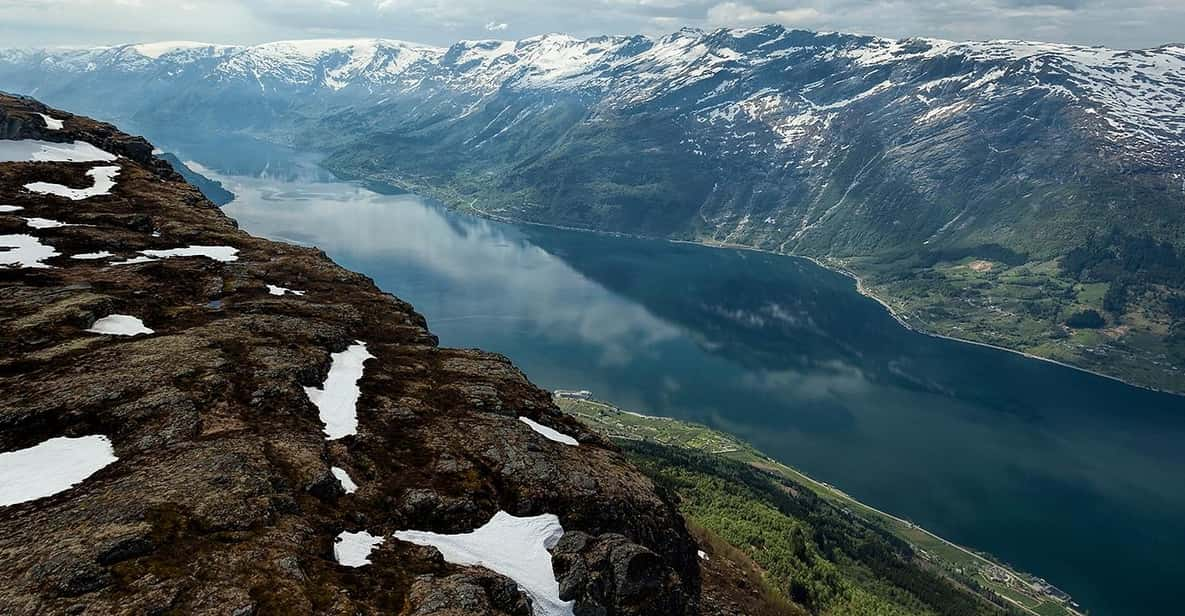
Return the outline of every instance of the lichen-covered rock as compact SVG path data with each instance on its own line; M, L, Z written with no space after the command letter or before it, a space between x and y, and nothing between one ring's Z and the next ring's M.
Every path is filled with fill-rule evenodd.
M250 237L152 154L150 145L101 123L46 108L30 100L0 96L0 137L84 141L119 155L120 174L112 194L74 201L23 190L29 182L48 181L86 186L86 163L0 163L0 203L23 208L0 213L0 234L32 234L58 252L43 269L0 266L0 453L22 449L59 436L106 435L118 459L69 490L0 508L0 613L405 614L527 614L526 598L509 579L482 569L450 565L436 551L391 539L391 532L407 528L457 534L479 527L500 509L519 517L553 512L570 535L555 563L566 568L565 584L579 592L581 609L603 609L606 614L694 614L699 582L693 543L673 505L610 444L565 416L505 358L479 351L438 348L422 316L360 275L341 269L320 251ZM330 370L331 355L362 340L371 356L358 383L357 434L326 441L319 411L303 388L321 386ZM389 538L371 553L369 565L355 568L338 565L332 544L339 532L363 530ZM236 261L185 256L119 265L146 250L223 245L237 249ZM155 332L151 335L108 336L85 332L97 319L114 314L135 316ZM522 415L578 438L578 448L547 440L518 420ZM73 225L30 231L23 217L47 217ZM344 469L359 487L347 495L330 468ZM67 119L63 130L47 131L37 112ZM303 290L305 295L271 296L268 284ZM104 252L111 258L73 259L74 255Z
M408 599L409 611L408 616L466 616L470 614L495 614L509 616L531 616L531 606L528 599L513 582L501 576L476 571L453 574L442 577L426 575L416 579L412 586Z
M568 532L554 548L554 565L560 585L561 597L575 601L574 611L577 616L637 616L679 613L687 601L679 574L673 568L654 552L619 534L609 533L594 537L582 532Z

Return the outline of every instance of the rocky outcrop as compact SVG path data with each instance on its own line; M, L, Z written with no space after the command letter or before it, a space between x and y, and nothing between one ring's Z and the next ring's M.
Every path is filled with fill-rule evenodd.
M567 534L553 552L565 600L575 600L579 614L692 614L698 610L699 577L695 545L670 500L606 441L565 416L505 358L485 352L442 348L413 308L315 250L251 237L152 154L151 145L107 125L45 108L30 100L0 96L0 129L6 139L81 140L118 155L119 175L112 193L75 201L24 189L32 181L88 187L90 163L0 162L0 204L13 206L0 213L0 235L31 235L58 253L42 260L48 267L0 266L0 453L21 450L53 438L104 434L118 458L68 490L0 508L0 613L416 614L529 614L532 606L513 581L485 569L449 564L437 549L398 541L390 535L405 528L455 534L472 531L501 510L516 516L556 514ZM358 384L357 433L327 441L318 409L304 389L325 383L333 358L359 340L370 355ZM334 558L334 537L361 530L386 537L362 567L345 567ZM86 331L109 315L132 315L154 333L115 337ZM234 258L172 257L150 252L195 247L228 247ZM519 420L523 416L577 438L578 447L546 439ZM31 218L56 220L66 226L31 229ZM358 488L348 494L333 469L344 471ZM39 112L64 120L63 129L49 130ZM278 287L304 292L276 295Z
M566 533L555 549L555 567L559 576L561 595L575 599L575 616L602 616L609 613L634 616L677 613L686 599L682 594L678 577L668 568L662 566L660 556L620 535L608 534L595 538L580 532ZM600 606L616 606L612 613Z

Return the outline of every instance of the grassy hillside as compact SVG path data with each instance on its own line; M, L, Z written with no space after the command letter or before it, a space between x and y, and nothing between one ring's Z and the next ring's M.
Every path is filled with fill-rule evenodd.
M1036 576L1021 573L982 555L942 540L909 522L863 505L832 486L816 481L772 459L732 436L691 423L634 414L596 401L556 399L562 409L618 442L642 470L681 497L681 511L692 522L754 560L773 594L812 614L952 614L1037 614L1041 616L1075 616L1077 612L1045 590Z

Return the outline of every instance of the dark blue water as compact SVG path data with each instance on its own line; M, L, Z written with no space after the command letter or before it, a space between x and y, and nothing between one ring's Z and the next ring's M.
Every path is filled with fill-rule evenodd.
M215 151L191 148L180 153L209 165L239 198L225 209L252 233L321 247L345 266L372 276L381 287L415 304L445 345L481 347L506 354L543 388L592 389L598 397L637 411L694 420L734 433L771 455L878 507L912 520L956 542L986 550L1063 588L1097 614L1180 614L1185 564L1185 398L1158 394L1018 355L919 335L901 328L880 306L857 293L851 280L796 258L501 224L451 213L413 196L384 195L331 179L307 157L266 152L234 162Z

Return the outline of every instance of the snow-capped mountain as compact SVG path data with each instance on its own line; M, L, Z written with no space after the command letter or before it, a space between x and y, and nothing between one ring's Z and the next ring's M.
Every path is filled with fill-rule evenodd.
M867 97L916 109L918 123L930 123L996 101L1029 93L1060 98L1094 117L1090 123L1099 133L1140 153L1179 146L1185 131L1185 45L1129 51L1093 47L1013 41L957 43L931 39L902 40L793 31L772 27L706 33L688 29L657 40L641 37L605 37L583 40L563 35L545 35L517 41L462 41L447 49L383 39L281 41L248 47L189 42L167 42L66 50L11 50L0 52L0 69L4 86L18 91L63 85L63 79L122 74L147 78L249 84L265 95L269 89L299 89L330 92L354 88L385 96L441 89L486 97L501 89L580 92L600 97L607 106L628 107L701 89L693 100L682 98L685 111L713 123L743 117L760 121L791 145L810 126ZM805 65L825 63L849 69L808 83L787 78Z
M813 33L772 26L754 29L682 30L662 38L540 36L518 41L463 41L446 48L375 39L290 41L244 47L182 42L86 49L0 52L0 87L148 129L188 123L214 130L248 130L338 151L331 163L340 171L409 185L448 184L451 192L471 192L461 178L478 177L491 204L516 217L613 229L744 242L789 251L849 254L874 252L889 246L995 243L1026 251L1074 244L1082 235L1122 220L1182 239L1181 202L1185 150L1185 45L1133 51L1016 41L968 42ZM1081 233L1043 226L1045 214L1066 207L1096 209L1082 218Z

